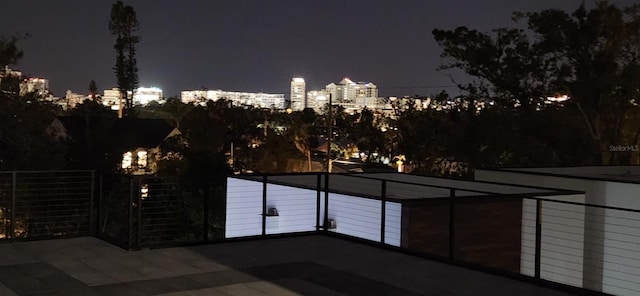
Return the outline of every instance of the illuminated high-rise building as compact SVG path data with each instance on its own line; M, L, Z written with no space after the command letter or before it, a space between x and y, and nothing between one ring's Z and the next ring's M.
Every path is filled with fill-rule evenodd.
M134 105L146 105L152 101L155 101L159 103L164 103L163 91L159 88L155 87L138 87L132 99ZM102 97L102 104L106 106L110 106L112 110L119 110L121 103L124 104L124 102L120 102L121 98L121 94L119 88L111 88L113 89L104 90L104 94ZM130 91L128 95L131 95Z
M333 83L326 85L325 89L317 91L309 91L307 97L307 107L315 109L318 113L328 102L329 95L331 96L332 104L344 107L347 112L355 112L364 108L373 109L381 109L383 105L382 101L378 96L378 90L376 85L370 82L352 82L349 78L345 78L338 83Z
M216 101L222 99L230 101L234 106L250 106L260 108L285 109L285 94L254 93L217 90L193 90L191 91L181 91L181 101L184 103L192 103L204 106L210 100L215 102Z
M159 103L163 103L163 93L162 89L155 87L138 87L133 97L133 105L146 105L152 101L155 101Z
M291 83L290 104L290 108L294 111L300 111L305 108L309 107L306 98L306 84L304 78L297 77L292 79Z
M376 85L370 82L359 82L357 83L352 81L348 78L344 78L342 81L337 84L336 83L332 83L326 86L326 91L332 95L333 102L338 103L355 103L356 99L369 98L378 98L378 90Z

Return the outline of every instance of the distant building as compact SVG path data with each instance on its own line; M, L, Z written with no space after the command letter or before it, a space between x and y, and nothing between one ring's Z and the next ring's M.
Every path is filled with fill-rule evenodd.
M332 83L326 86L325 89L317 91L311 91L307 93L307 106L318 111L328 103L329 96L331 96L332 104L344 107L346 112L353 112L358 111L364 108L373 109L382 109L384 106L382 99L378 97L378 90L376 85L370 82L352 82L349 78L345 78L338 83Z
M133 105L146 105L153 101L160 103L164 103L163 91L159 88L155 87L139 87L133 96ZM119 110L121 94L119 88L111 88L113 89L104 90L104 94L102 97L102 103L106 106L110 106L112 110Z
M136 93L133 97L133 105L146 105L153 101L160 103L164 103L163 91L159 88L155 87L140 87L136 89Z
M202 105L206 105L207 101L216 101L222 99L229 100L234 106L251 106L259 108L264 108L285 109L285 94L279 94L257 93L227 91L219 90L193 90L191 91L181 91L181 101L184 103L192 103Z
M71 90L67 90L64 97L56 97L50 94L47 96L39 98L40 101L47 102L59 106L64 110L75 108L78 104L82 104L86 99L91 99L91 97L87 95L80 94L72 92Z
M327 104L328 104L329 94L326 90L315 90L313 91L309 91L307 94L307 108L311 108L315 110L316 112L320 113L321 109Z
M0 71L0 83L1 83L3 78L7 79L8 77L16 78L20 79L22 77L22 73L19 71L14 70L10 69L6 64Z
M23 79L22 72L14 70L5 65L3 69L0 70L0 91L16 94L23 96L32 93L41 98L44 98L50 96L49 87L49 79L31 77Z
M290 106L293 111L300 111L305 108L309 107L307 102L306 95L306 84L304 78L293 78L291 82Z
M102 97L102 101L103 105L108 106L110 106L112 110L119 110L120 106L120 102L121 96L119 89L115 88L113 88L108 90L104 90L104 93Z
M19 71L10 69L7 64L0 71L0 78L11 76L14 77L22 77L22 73Z
M326 86L325 90L332 95L332 100L338 103L351 103L355 102L356 98L378 98L378 93L377 86L370 82L360 82L356 83L352 81L348 78L344 78L342 81L337 84L336 83L332 83Z
M40 97L46 97L49 93L49 83L48 79L31 77L22 80L20 84L20 95L23 96L30 93L34 93Z
M20 90L20 81L23 73L11 69L7 66L6 66L0 70L0 92L7 93L17 94Z
M72 92L71 90L67 90L66 93L63 103L66 104L62 107L65 109L71 108L75 108L78 104L82 104L86 99L90 99L92 98L88 95L80 94Z

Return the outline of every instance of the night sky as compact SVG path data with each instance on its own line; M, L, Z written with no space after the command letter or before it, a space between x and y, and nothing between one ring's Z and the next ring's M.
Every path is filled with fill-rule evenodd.
M435 71L442 62L440 49L433 40L430 32L435 28L453 28L464 25L483 30L512 25L510 12L555 8L574 10L581 0L455 0L443 1L409 0L396 1L362 0L355 1L325 0L321 1L255 0L212 1L208 0L139 0L125 2L136 9L140 24L138 54L140 85L163 87L166 96L178 95L181 90L202 88L242 91L259 91L288 94L292 76L303 76L307 82L307 89L321 89L324 85L349 77L356 81L372 81L380 87L382 96L422 94L434 93L451 84L446 72ZM114 39L107 28L113 1L99 0L21 0L2 2L0 16L0 34L29 33L31 37L21 43L26 57L15 67L25 74L50 79L50 86L55 95L62 96L67 89L86 94L90 80L96 80L100 91L116 86L112 68L115 62ZM619 0L613 2L624 7L637 1ZM461 73L452 73L456 79L465 79Z

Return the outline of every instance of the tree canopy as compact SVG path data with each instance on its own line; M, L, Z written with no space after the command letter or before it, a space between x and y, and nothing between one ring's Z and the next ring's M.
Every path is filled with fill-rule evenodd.
M581 143L588 142L585 147L573 147L574 150L588 150L590 155L580 160L581 164L604 164L629 163L631 159L629 153L612 153L610 147L614 145L637 146L640 133L640 124L632 115L638 112L638 98L640 91L640 4L621 8L607 1L598 1L593 8L587 9L584 3L571 13L554 9L524 13L514 13L514 20L526 24L526 29L512 28L499 28L487 33L461 26L452 30L437 29L432 32L435 39L443 49L442 56L450 61L442 69L460 69L476 79L471 83L460 86L466 97L494 102L500 107L510 109L516 114L514 128L547 142L557 141L552 134L562 130L568 132L562 136L574 139L568 142ZM554 109L555 117L543 116L537 113L558 106L549 102L546 98L565 94L570 99L563 103L560 109ZM550 121L562 129L540 131L539 127ZM566 126L575 127L574 131L566 130ZM565 153L571 150L564 147Z
M23 56L23 52L17 45L20 38L18 36L14 36L8 37L0 36L0 67L4 67L6 65L15 65Z

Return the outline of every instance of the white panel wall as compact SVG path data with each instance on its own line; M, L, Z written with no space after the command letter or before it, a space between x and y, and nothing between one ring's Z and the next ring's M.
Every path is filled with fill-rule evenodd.
M401 222L402 206L400 203L392 202L387 201L385 209L385 243L394 246L400 247L401 239Z
M585 210L584 206L544 201L540 204L542 208L541 221L541 278L566 284L581 287L584 279L584 236ZM575 202L584 203L584 195L570 195L566 196L554 196L545 198ZM535 212L535 201L533 201L534 205Z
M317 192L313 190L273 184L267 184L267 208L276 207L280 216L272 217L266 217L266 234L275 234L311 231L315 230L316 220ZM225 232L225 238L262 235L262 182L233 178L227 178L227 212ZM374 241L380 242L381 218L381 201L372 199L340 194L329 193L329 205L328 218L336 221L337 227L334 231L343 234ZM401 221L402 207L400 203L387 201L385 211L385 243L395 246L400 246L401 238ZM320 216L320 225L324 223L324 201L325 193L321 191Z
M229 238L260 235L262 234L262 208L263 186L262 182L231 178L227 178L227 192L226 213L225 238Z
M380 242L381 212L381 201L373 199L361 198L345 195L333 193L329 193L329 199L328 214L329 218L336 221L337 227L333 231L338 233L374 241Z
M594 229L590 232L601 234L601 239L593 244L602 244L602 281L603 291L610 294L627 295L640 295L640 213L627 212L609 209L604 209L597 212L593 215L602 215L600 220L605 220L599 225L593 225Z
M565 205L559 203L543 202L543 241L542 276L547 279L618 295L640 295L640 213L600 208ZM527 174L522 173L487 171L478 170L475 179L517 184L586 191L586 198L577 201L623 208L640 209L639 197L640 184L635 184ZM528 212L535 213L535 201L525 201L523 221L523 242L522 273L533 276L532 253L530 239L535 239L535 224L531 224L527 220L536 218ZM582 261L576 257L582 255ZM581 246L576 242L582 242Z
M607 206L624 208L631 209L640 210L640 202L638 201L640 197L640 184L635 184L615 182L603 182L605 187L604 191L605 201Z
M269 184L267 186L267 208L275 207L279 211L279 216L266 218L267 222L266 233L271 234L291 233L300 232L315 231L316 221L317 192L314 190L297 188L288 186Z
M328 214L329 218L336 221L336 226L335 232L373 241L380 242L381 218L381 201L373 199L330 193L329 196L329 210ZM394 202L386 202L385 215L385 243L394 246L400 246L401 236L401 204Z
M581 206L543 201L541 205L541 278L574 286L582 286L583 277L584 243L584 208ZM526 199L523 202L521 273L530 276L535 276L536 200ZM553 196L545 198L578 202L583 202L584 195L569 195L567 196Z

